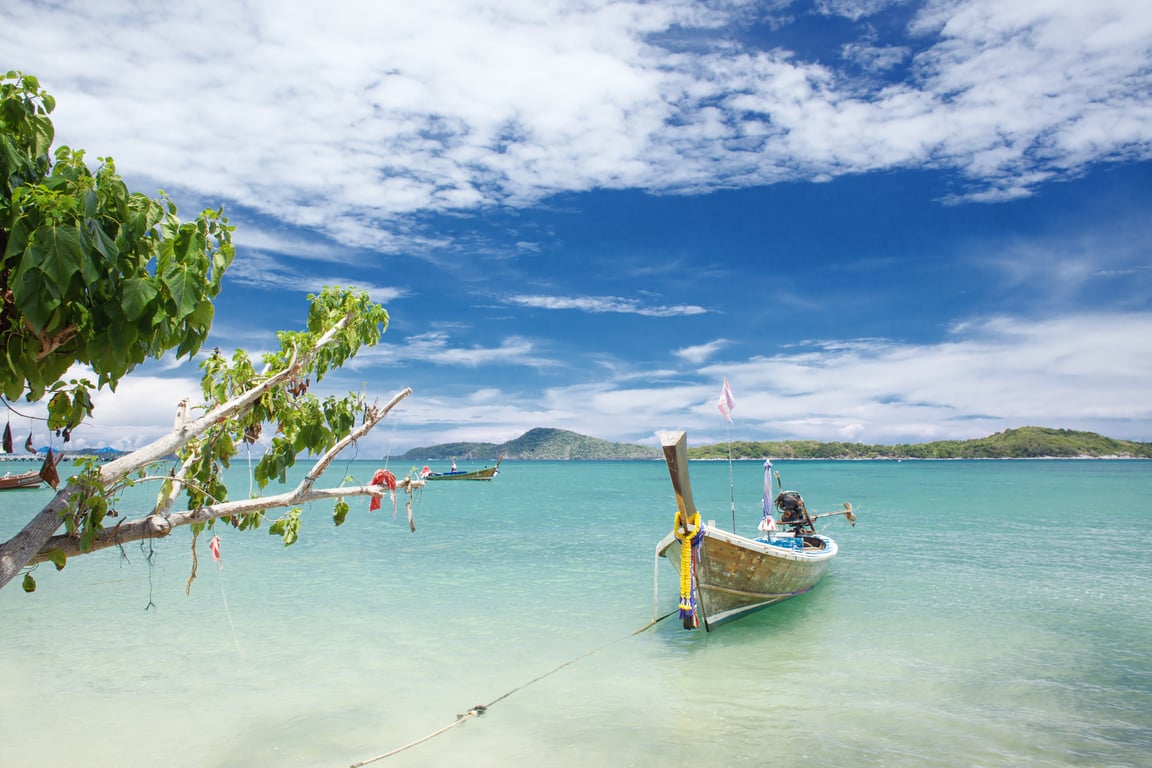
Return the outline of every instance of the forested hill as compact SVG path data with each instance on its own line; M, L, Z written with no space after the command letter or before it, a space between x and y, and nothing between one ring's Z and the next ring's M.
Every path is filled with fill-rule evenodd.
M1029 426L1005 431L983 438L970 440L888 445L797 440L766 442L732 441L731 454L733 459L793 458L862 459L892 458L933 459L968 458L1047 458L1101 457L1152 458L1152 444L1112 439L1090 432ZM625 443L615 443L559 429L536 428L511 441L502 444L462 442L414 448L398 458L406 460L491 459L559 460L570 459L591 460L658 459L662 454L658 448ZM688 448L691 459L728 459L729 443Z
M541 460L594 460L655 459L662 455L660 449L625 443L615 443L565 430L548 428L535 428L513 440L501 444L461 442L414 448L397 458L404 460L495 459L502 456L506 459Z
M825 458L848 459L893 458L947 459L958 458L1043 458L1108 457L1152 458L1152 444L1111 439L1095 433L1030 426L1005 431L983 438L961 441L952 440L913 444L873 445L854 443L793 440L774 442L732 442L732 458ZM688 449L690 458L728 458L728 443Z

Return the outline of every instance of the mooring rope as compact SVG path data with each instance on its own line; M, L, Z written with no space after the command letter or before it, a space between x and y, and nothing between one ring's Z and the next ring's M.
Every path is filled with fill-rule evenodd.
M486 713L489 708L514 694L556 673L565 668L614 644L643 633L678 611L672 611L652 620L643 627L626 636L614 639L592 650L573 658L505 693L487 704L476 705L463 714L457 715L455 721L429 734L383 754L352 764L349 768L359 768L395 755L428 741L446 732L472 718Z

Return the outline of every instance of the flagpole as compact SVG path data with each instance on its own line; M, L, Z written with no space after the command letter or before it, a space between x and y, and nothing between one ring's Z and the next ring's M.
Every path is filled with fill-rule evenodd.
M726 431L728 451L730 489L730 495L732 522L732 532L735 533L735 515L733 471L730 428L732 423L731 412L734 407L735 403L727 378L725 376L723 384L721 395L717 403L718 409L725 418L726 422Z
M732 454L731 448L730 423L726 428L728 447L729 475L730 475L730 495L732 526L732 532L736 534L735 524L734 489Z

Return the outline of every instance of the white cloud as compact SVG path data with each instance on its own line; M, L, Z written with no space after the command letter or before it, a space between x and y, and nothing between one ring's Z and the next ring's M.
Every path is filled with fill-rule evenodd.
M873 15L891 6L908 4L909 0L816 0L816 7L823 14L843 16L855 20Z
M884 72L902 63L910 54L910 48L903 46L881 46L865 43L849 43L842 47L842 56L846 59L855 63L867 70L875 72Z
M704 6L687 2L500 2L342 5L200 2L183 14L142 14L135 3L10 2L0 40L9 60L38 75L58 99L58 138L117 159L122 173L152 178L205 199L231 202L323 233L346 245L387 250L436 242L400 222L411 212L467 210L494 204L527 205L558 192L630 187L661 191L687 191L916 166L954 168L969 180L974 200L1023 196L1047 180L1075 175L1094 162L1149 157L1152 143L1152 76L1147 67L1152 15L1130 0L1035 2L1031 0L938 0L923 7L910 31L918 38L911 79L898 83L865 82L783 51L739 48L724 34L679 46L676 30L713 32L726 23L743 24L748 9L739 4ZM904 49L873 46L873 31L844 49L882 69ZM827 0L824 11L861 19L891 4L881 0Z
M885 0L825 0L822 11L866 22L842 51L880 71L909 49L907 80L857 79L836 60L735 43L746 20L786 26L788 18L763 18L780 6L662 1L352 3L346 4L200 1L178 12L141 12L139 3L9 0L0 19L0 44L8 65L37 75L57 99L57 139L115 159L122 174L162 185L176 197L221 202L318 233L312 242L284 241L269 224L238 236L243 255L225 280L285 291L314 291L323 278L303 277L288 258L320 263L336 283L361 255L337 246L417 253L446 245L451 234L425 231L413 214L456 213L529 205L557 193L601 189L689 192L916 167L954 170L966 200L1000 200L1024 196L1051 180L1072 178L1098 163L1152 157L1152 14L1130 0L932 0L921 7L906 39L880 45L866 20L889 5ZM537 399L492 391L472 401L433 400L439 417L414 399L406 407L451 430L444 413L467 413L468 430L496 429L510 438L535 425L561 426L613 439L633 439L661 427L683 425L718 436L712 381L727 373L738 391L737 425L750 437L852 435L868 441L977 435L1026 421L1147 436L1150 418L1139 389L1147 375L1147 315L1113 313L1041 322L976 320L945 342L920 346L893 342L827 343L764 359L719 361L720 341L674 350L687 367L714 360L712 371L612 371L609 382L556 389ZM995 257L1003 280L1022 286L1042 282L1052 295L1148 272L1143 246L1113 253L1107 244L1068 245L1053 263L1042 245L1028 242ZM496 343L466 346L440 332L371 350L358 363L552 367L541 340L504 334ZM667 318L706 314L709 308L624 297L520 293L505 301L520 307ZM100 405L95 428L114 413L129 425L121 441L171 420L172 380L146 376ZM383 302L407 295L409 288L361 283ZM1126 306L1144 306L1148 291L1125 294Z
M407 403L401 444L424 445L461 440L502 442L540 425L561 428L611 440L653 444L658 429L687 429L694 444L726 440L725 424L715 406L721 379L729 377L736 398L732 439L758 440L807 439L889 443L976 438L1009 428L1031 425L1094 431L1115 438L1145 440L1152 431L1152 403L1147 396L1147 382L1152 380L1152 313L1087 313L1078 316L1037 320L1003 317L978 319L956 327L948 338L938 343L912 344L879 339L823 341L770 357L726 361L698 369L655 372L645 376L625 376L549 389L537 396L485 389L482 397L455 398L421 394Z
M318 293L324 286L339 285L347 288L363 290L377 303L387 303L409 295L409 289L393 285L383 286L355 277L350 277L340 274L317 274L315 270L307 271L293 267L290 261L277 254L260 250L246 250L242 257L235 260L227 273L226 280L228 284L255 287L266 291L295 293L299 294Z
M675 354L679 357L691 363L699 364L712 357L725 347L729 346L731 342L726 339L717 339L707 343L686 347L676 350Z
M879 339L820 341L775 356L725 361L701 368L689 360L685 370L635 372L553 388L534 394L483 386L457 398L433 391L415 393L397 410L397 422L364 440L360 450L396 449L462 440L503 442L539 426L562 428L610 440L651 443L657 429L688 429L693 444L726 440L724 423L715 406L720 380L730 378L736 399L733 439L768 440L795 438L886 443L975 438L1013 427L1031 425L1088 430L1118 438L1144 440L1152 431L1152 403L1146 395L1152 376L1152 313L1085 313L1079 316L1034 320L1006 316L978 319L955 327L949 337L938 343L912 344ZM76 446L138 447L164 433L182 396L198 397L199 378L159 378L145 374L127 378L117 392L97 395L95 418L73 434ZM452 348L446 334L406 338L404 346L364 353L472 367L496 362L540 365L529 342L512 338L493 348ZM391 396L392 390L375 375L368 396Z
M137 449L166 434L174 422L178 403L187 396L193 404L202 401L199 377L160 378L146 373L134 373L122 381L115 393L104 390L93 395L93 416L72 432L72 443L62 448L82 448L110 447L122 450ZM200 416L202 412L194 412L192 416Z
M1152 404L1144 395L1152 368L1152 349L1139 340L1152 337L1152 315L1141 313L1087 314L1036 321L1005 317L980 320L957 327L952 337L936 344L914 345L875 340L856 343L825 343L789 355L749 361L724 368L734 383L743 419L799 437L814 437L849 428L866 442L917 441L947 437L975 437L1008 427L1028 424L1093 430L1116 437L1146 435L1152 426ZM752 395L741 400L739 387Z
M635 299L607 296L566 297L542 295L521 295L508 296L505 301L519 306L555 310L574 310L592 313L614 313L633 314L652 317L669 317L704 314L710 310L694 305L677 305L673 306L645 305Z
M513 336L503 339L498 346L488 346L474 345L465 347L452 345L450 335L444 331L431 331L406 337L402 344L381 344L374 348L363 352L356 359L358 363L376 362L387 365L401 365L409 361L420 361L449 366L473 367L498 364L537 367L551 364L536 352L534 344L529 339Z

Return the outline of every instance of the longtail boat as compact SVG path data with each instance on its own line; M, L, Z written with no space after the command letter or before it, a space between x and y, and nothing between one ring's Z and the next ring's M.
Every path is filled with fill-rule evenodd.
M0 477L0 490L7 490L37 488L47 481L54 490L58 485L59 479L57 471L57 466L63 454L55 454L50 448L42 464L39 469L16 474L7 473Z
M820 515L810 515L799 493L783 490L773 499L769 461L765 462L764 514L759 528L766 535L753 539L717 528L713 523L703 524L693 501L689 478L685 432L663 432L659 434L677 503L673 531L661 539L656 549L657 561L662 557L672 564L680 576L680 596L679 615L686 630L703 625L708 632L719 625L811 590L821 580L839 549L834 540L815 531L814 519L842 515L854 525L856 519L850 504L844 503L844 510ZM779 526L772 515L773 507L781 513Z
M456 471L453 463L453 470L448 472L440 473L431 472L421 473L423 478L430 481L449 480L492 480L499 472L499 467L503 457L499 457L495 466L472 471Z

